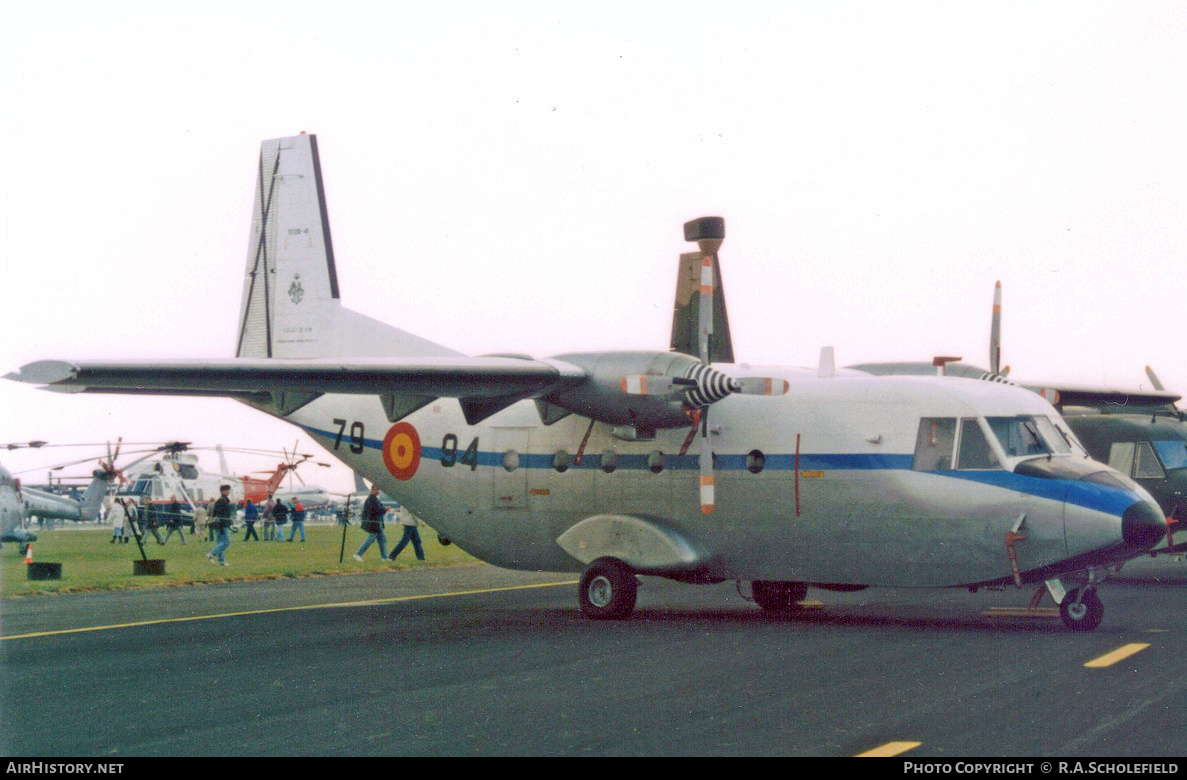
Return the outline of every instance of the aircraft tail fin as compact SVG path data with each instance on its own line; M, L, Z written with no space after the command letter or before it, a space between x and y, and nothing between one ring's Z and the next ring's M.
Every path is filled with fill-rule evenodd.
M670 346L671 350L703 359L699 342L700 338L702 295L698 294L702 290L705 254L711 255L712 289L712 332L708 334L708 363L731 363L735 362L716 245L706 245L693 252L680 255ZM697 240L689 231L691 226L694 231L702 223L720 222L720 230L724 236L724 222L720 218L708 217L692 221L685 226L686 240Z
M96 470L93 480L88 486L82 497L80 504L80 520L87 522L97 520L103 499L106 495L111 478L108 472L101 470Z
M261 145L236 348L236 357L273 358L452 356L459 353L347 309L340 304L338 282L316 136L305 134L264 141Z

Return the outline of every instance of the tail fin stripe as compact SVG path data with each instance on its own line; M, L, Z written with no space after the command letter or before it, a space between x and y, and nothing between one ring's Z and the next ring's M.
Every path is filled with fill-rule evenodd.
M254 261L250 275L252 280L247 301L255 301L255 286L261 271L261 259L263 268L262 280L264 288L263 296L266 356L272 358L272 332L271 299L267 269L267 229L275 183L280 161L280 155L276 154L267 194L264 193L264 157L261 149L258 167L259 200L261 205L261 228ZM240 328L240 338L236 351L236 355L242 355L243 341L248 331L247 322L251 314L252 306L245 307Z
M316 135L311 135L310 140L312 160L324 240L324 244L331 295L334 300L339 300L339 292L335 261L331 238L328 215Z

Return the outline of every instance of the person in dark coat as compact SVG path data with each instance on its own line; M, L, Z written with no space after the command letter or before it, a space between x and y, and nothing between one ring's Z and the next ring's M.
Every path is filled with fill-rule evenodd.
M221 494L219 499L215 501L210 511L209 527L213 529L216 535L217 542L215 548L207 554L208 560L213 564L227 566L224 553L230 544L230 535L229 531L232 524L232 512L230 498L230 485L222 485L220 489Z
M373 485L362 509L361 522L361 529L369 534L353 556L356 561L363 561L362 555L374 542L378 541L380 554L382 559L387 559L386 540L384 525L384 516L387 510L379 500L379 490L378 486Z
M167 529L165 537L162 544L166 544L175 531L179 536L181 540L181 545L185 545L185 537L184 528L182 525L182 509L180 503L177 501L176 496L172 496L166 515L166 525Z
M284 540L283 526L287 523L289 511L289 508L282 502L284 501L277 499L273 508L273 515L276 526L276 541L283 542Z

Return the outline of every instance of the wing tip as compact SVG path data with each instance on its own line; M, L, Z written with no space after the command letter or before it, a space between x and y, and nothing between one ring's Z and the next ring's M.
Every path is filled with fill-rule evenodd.
M63 361L47 360L25 364L15 371L5 374L3 378L24 383L42 385L52 385L72 378L77 375L78 367L71 363Z

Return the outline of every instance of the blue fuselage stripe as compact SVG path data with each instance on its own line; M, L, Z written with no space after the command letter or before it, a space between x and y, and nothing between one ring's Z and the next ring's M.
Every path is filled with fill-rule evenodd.
M1117 516L1142 498L1132 491L1083 481L1029 477L1002 470L977 471L945 470L926 473L973 482L1050 500L1064 502ZM794 472L798 461L800 471L912 471L914 459L911 454L765 454L761 471ZM682 455L664 453L662 470L699 471L699 452ZM614 470L651 471L651 454L616 454ZM720 471L746 471L749 467L749 456L744 454L714 454L714 469ZM549 470L555 467L554 455L519 452L518 468ZM446 457L443 447L421 446L421 459L460 464L464 450L461 446ZM568 468L578 470L601 470L603 454L590 452L577 464L570 458ZM477 466L503 468L504 452L478 451L476 459ZM325 439L337 439L338 434L307 426L301 426L311 435ZM382 451L382 440L363 438L363 448ZM344 438L339 446L349 446ZM359 440L350 440L356 447Z

